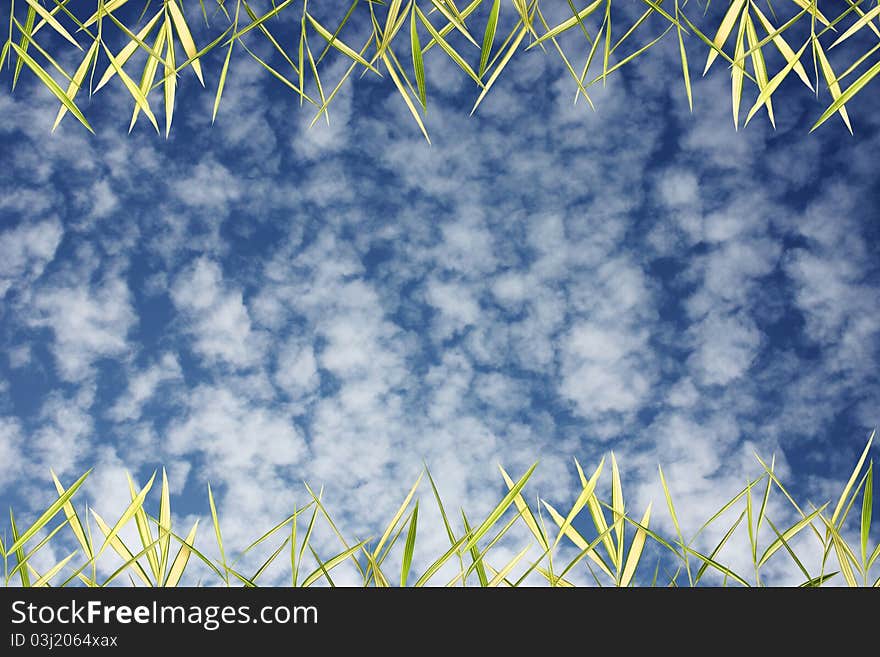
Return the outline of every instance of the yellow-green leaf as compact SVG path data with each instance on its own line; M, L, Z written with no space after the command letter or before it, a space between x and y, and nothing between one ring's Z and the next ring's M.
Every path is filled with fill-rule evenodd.
M43 19L46 23L52 27L58 34L81 50L83 49L79 44L52 14L39 4L38 0L25 0Z
M197 531L199 522L197 519L185 541L181 546L171 566L167 577L164 583L164 587L173 587L177 586L186 568Z
M640 522L641 527L637 528L636 533L632 541L625 566L620 581L620 587L627 587L632 580L639 562L645 544L647 533L642 527L648 527L653 503L649 503L647 508Z
M708 54L706 64L703 73L705 75L718 55L717 51L722 49L730 34L736 21L746 4L746 0L734 0L725 15L720 25L712 42L717 49L711 49ZM739 47L739 39L737 44Z
M115 59L119 66L124 66L127 62L140 46L139 41L142 43L147 38L163 13L160 9L153 17L136 35L137 40L129 40L127 44L120 50ZM95 92L101 89L115 74L115 69L112 64L109 64L95 88Z
M185 19L176 0L166 0L166 4L179 37L182 46L187 56L191 61L192 68L203 87L204 83L201 67L197 55L198 51Z
M80 110L74 102L45 70L23 49L15 43L10 42L11 46L19 57L19 61L23 62L43 83L56 97L88 130L94 134L94 131L89 124Z
M529 46L527 50L547 40L557 36L578 24L600 7L607 0L593 0L595 1L570 18L566 20L549 30Z
M415 10L411 14L411 24L410 28L411 36L411 47L414 71L420 101L424 109L427 105L426 92L425 76L422 51L418 35Z

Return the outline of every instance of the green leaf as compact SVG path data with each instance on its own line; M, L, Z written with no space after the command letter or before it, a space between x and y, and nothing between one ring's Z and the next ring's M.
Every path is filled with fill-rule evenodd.
M604 573L613 579L614 575L602 559L594 549L594 545L597 545L600 540L604 541L610 537L611 532L611 528L607 527L599 533L600 538L592 543L589 542L569 524L564 531L565 535L582 551L578 560L584 556L588 557L597 564ZM545 507L556 524L561 528L565 522L564 518L546 501L542 501Z
M690 111L693 112L693 101L691 83L687 56L682 33L682 29L679 25L677 31L681 64L686 93Z
M58 499L23 533L15 538L13 543L8 549L6 553L7 556L23 547L26 542L43 528L64 506L82 485L92 470L90 469L60 495ZM18 48L14 43L13 47Z
M421 118L406 89L403 85L394 69L394 66L388 57L384 52L381 56L382 61L384 62L392 80L399 92L411 114L415 120L427 142L430 144L430 139Z
M39 587L48 586L49 581L78 553L78 549L70 554L47 571L35 582L33 583L33 587Z
M732 109L735 128L738 129L739 125L739 114L743 85L745 60L744 59L744 33L745 33L747 13L744 12L736 39L734 61L732 73L732 84L731 88L732 98Z
M226 564L226 559L219 520L212 491L210 484L208 484L208 492L209 504L215 536L219 551L220 552L221 562L225 570Z
M531 548L531 545L527 545L500 570L496 574L488 583L488 587L495 587L500 584Z
M753 23L748 13L746 11L746 32L751 54L752 63L754 69L759 91L763 91L768 85L768 76L765 62L762 51L758 45L758 40L756 31ZM775 123L771 97L767 96L765 103L770 121L775 129Z
M797 534L814 520L827 507L827 503L821 507L800 520L783 532L764 552L758 562L758 566L764 565L767 561L779 548L783 547L783 542L788 542Z
M308 13L304 14L316 31L330 44L352 60L378 74L380 72L368 62L358 53L341 41L340 39L336 38L313 17Z
M620 587L627 587L632 580L635 573L642 554L646 539L647 533L644 529L638 528L633 539L629 551L626 563L620 579ZM649 524L652 507L650 502L640 522L643 527L647 527Z
M805 43L795 56L793 56L785 67L770 80L760 92L756 101L748 113L745 123L747 125L756 112L761 108L770 97L799 61L799 59L809 43Z
M17 44L10 42L10 45L19 57L19 61L24 63L62 103L67 109L72 114L82 123L84 127L94 134L94 131L89 124L80 110L74 102L61 88L50 75Z
M461 551L467 551L479 541L491 528L498 520L513 502L516 497L525 485L537 466L535 462L508 492L505 496L477 529L473 532Z
M705 75L718 55L718 51L723 49L724 45L730 34L736 21L746 4L746 0L733 0L720 25L712 42L715 48L709 52L703 73ZM738 48L742 38L738 38L737 43ZM742 30L742 24L740 29Z
M833 99L832 103L825 111L811 129L811 133L835 113L839 112L850 133L853 132L845 105L855 94L880 72L880 62L878 62L857 79L847 90L841 93L839 84L835 74L819 42L814 40L814 50L817 56L824 76Z
M528 31L526 27L522 27L517 35L490 77L476 101L470 113L472 116L486 95L516 51Z
M796 54L779 32L773 25L760 10L757 5L753 3L751 7L769 35L773 35L772 40L774 44L785 59L787 63L791 65L787 70L794 70L807 87L812 91L813 89L812 85L804 67L800 61L800 54ZM800 51L801 54L807 45L806 42L804 46Z
M115 59L119 66L124 66L137 50L140 47L145 50L150 51L144 42L164 12L160 10L153 17L135 36L135 39L130 39L126 45L120 50ZM109 64L95 88L95 92L101 89L115 75L116 71L112 64Z
M485 30L481 51L479 67L479 74L480 78L484 75L494 42L500 10L500 0L494 0Z
M480 78L458 53L449 44L439 33L430 22L426 16L415 6L414 10L418 15L423 24L436 42L465 73L480 86L482 86L482 82Z
M146 572L133 554L118 536L112 533L112 530L96 511L92 509L92 515L95 521L105 538L105 545L109 544L118 555L123 559L124 567L131 567L148 588L153 585ZM146 548L141 552L146 552Z
M426 95L425 74L421 47L418 35L415 10L412 11L411 18L411 47L414 70L416 82L419 94L419 99L424 109L427 105Z
M79 44L52 14L47 11L37 0L25 0L46 23L52 27L55 32L74 45L80 50L83 50Z
M867 573L867 548L872 520L873 471L873 462L871 462L868 467L866 480L864 485L861 516L861 523L860 530L862 562Z
M307 587L319 579L341 563L350 558L359 551L366 541L361 541L355 545L351 546L325 562L318 560L319 566L302 582L302 587Z
M419 504L417 500L411 518L405 545L401 568L401 587L406 587L408 576L411 569L412 561L415 545L418 521L418 512Z
M68 499L63 508L69 524L81 548L86 556L90 558L94 555L91 544L87 537L82 524L72 502ZM65 490L63 486L53 471L50 470L54 485L59 496L64 494ZM0 552L3 552L2 547L0 547Z
M549 30L529 46L527 50L542 43L547 40L553 38L577 25L601 6L607 0L595 0L591 4L570 18L566 20Z
M176 0L165 0L165 5L169 12L183 48L200 83L204 86L204 81L200 63L198 57L198 51L186 21Z

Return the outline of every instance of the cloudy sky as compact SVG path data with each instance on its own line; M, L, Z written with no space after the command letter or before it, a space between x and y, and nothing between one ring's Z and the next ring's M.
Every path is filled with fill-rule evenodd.
M426 462L450 506L479 516L503 490L496 464L517 475L541 460L528 494L570 504L577 491L572 456L591 466L613 448L634 513L654 498L659 525L666 522L656 472L661 463L692 530L760 470L753 455L776 456L779 470L805 498L824 502L846 477L880 415L877 153L880 149L880 119L870 111L878 93L870 87L850 106L855 137L836 118L811 135L808 128L825 106L796 81L782 89L774 130L762 116L736 133L730 116L729 73L718 64L701 80L702 58L694 47L695 113L689 114L673 40L594 91L595 112L579 101L558 58L535 49L516 58L472 118L475 89L438 47L427 53L430 147L391 84L369 75L346 86L331 106L331 124L307 128L313 114L241 52L233 61L216 125L209 120L220 61L206 62L207 91L186 75L170 138L158 137L143 117L129 136L126 90L116 80L84 107L98 134L92 137L69 117L50 135L56 107L29 74L0 103L0 502L26 516L50 498L50 466L66 484L94 465L86 496L109 515L124 502L126 469L143 482L157 467L167 467L180 520L207 514L205 484L214 486L228 543L241 546L308 500L301 482L325 487L325 500L349 533L365 537L383 527ZM330 57L325 76L335 82L345 67ZM423 540L441 547L446 535L435 527Z

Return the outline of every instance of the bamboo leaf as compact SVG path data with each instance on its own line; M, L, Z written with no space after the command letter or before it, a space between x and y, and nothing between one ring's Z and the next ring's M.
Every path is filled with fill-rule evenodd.
M308 587L322 576L326 574L331 570L357 553L367 541L361 541L355 545L351 546L325 562L319 560L319 566L302 582L302 587Z
M418 35L415 10L412 11L411 18L411 47L414 71L420 101L425 110L427 104L426 95L425 74L421 47Z
M813 521L827 506L827 503L821 507L800 520L783 532L765 551L758 562L758 566L763 566L777 550L782 547L784 542L788 542L803 529Z
M495 587L500 584L531 548L531 546L527 545L512 559L500 570L497 573L488 583L488 587Z
M92 470L90 469L60 495L58 499L25 531L14 539L6 552L6 556L22 548L24 544L44 527L64 506L82 485ZM17 47L14 43L12 47Z
M404 501L400 506L392 519L388 524L373 553L377 559L382 548L408 507L421 481L422 475L421 473L408 493Z
M717 49L710 50L704 69L703 76L707 73L712 64L717 57L719 50L723 50L724 45L733 29L736 21L746 4L746 0L734 0L722 20L712 42ZM739 46L741 39L737 39L737 48Z
M595 0L591 4L570 18L564 21L548 31L530 45L527 50L540 44L549 39L553 38L577 25L599 8L607 0Z
M547 550L549 546L547 537L538 525L533 513L520 492L514 499L515 504L529 530L536 539L543 550ZM513 488L515 484L506 471L499 465L499 469L509 490Z
M638 528L633 539L629 551L625 567L620 579L620 587L627 587L632 580L635 573L643 551L647 535L644 529ZM640 522L643 527L648 527L653 503L649 503L647 508Z
M94 131L89 124L80 110L74 102L55 81L26 51L16 44L10 42L10 45L19 57L19 61L25 64L61 102L64 107L80 121L88 130L94 134Z
M212 491L210 484L208 484L208 492L209 504L215 536L219 551L220 552L221 562L225 570L226 564L226 559L219 520Z
M39 587L48 586L49 581L78 553L78 549L70 554L47 571L36 581L31 585L34 587Z
M463 71L480 86L482 86L482 82L480 78L458 53L449 44L439 33L430 22L426 16L414 5L414 10L418 15L423 24L436 42Z
M90 558L94 555L91 544L86 535L81 522L73 504L69 500L62 506L70 526L84 554ZM60 482L54 472L50 470L52 478L59 496L63 495L65 490ZM1 543L0 545L0 553L5 553Z
M857 79L846 91L841 93L840 87L835 74L819 42L815 40L813 46L833 100L832 104L825 111L811 129L811 132L838 111L851 134L852 129L845 105L848 100L880 72L880 62L878 62Z
M153 585L146 572L137 560L137 559L120 538L116 535L112 534L112 530L96 511L92 509L92 515L105 538L105 544L109 544L113 549L123 560L125 567L131 567L148 588Z
M200 64L197 53L198 51L186 21L176 0L166 0L166 5L183 48L199 81L204 87L204 81Z
M385 64L391 78L426 140L430 143L430 139L423 123L407 91L398 77L391 62L389 60L387 54L383 53L381 59Z
M164 44L163 41L165 37L165 25L160 30L154 43L152 50L148 56L139 86L142 94L146 97L152 87L160 59L160 51ZM129 128L129 133L133 129L140 111L140 107L136 104L133 110L132 116Z
M498 505L492 511L489 515L471 535L461 551L467 551L481 539L491 528L498 520L512 503L525 485L537 466L535 462L508 492Z
M517 49L528 31L526 27L522 27L503 57L484 86L470 113L472 116L476 110L511 58Z
M142 506L146 497L150 490L154 481L156 475L154 473L148 482L128 506L119 519L110 531L111 532L105 534L105 540L103 544L96 555L96 559L102 554L123 527L137 512Z
M758 45L758 40L756 31L753 23L747 11L746 14L746 32L751 54L752 63L754 69L759 91L763 91L768 86L768 76L765 62L762 51ZM765 103L770 121L775 129L775 123L771 97L767 96Z
M679 25L677 31L681 64L686 93L690 111L693 112L693 101L691 83L687 56L682 33L682 29Z
M119 66L124 66L131 57L149 35L153 28L164 13L160 10L153 17L136 35L136 39L131 40L120 50L115 59ZM116 71L112 64L109 64L95 88L95 92L101 89L115 75Z
M419 504L417 500L411 518L405 545L401 568L401 587L406 587L408 576L411 569L412 561L415 545L418 521L418 512Z
M807 47L808 43L805 43L795 56L791 59L785 67L770 80L759 94L757 100L748 113L745 123L747 125L756 112L760 109L775 91L782 82L794 68L795 64L799 62L799 58Z
M565 530L565 535L573 542L575 546L582 550L583 555L588 557L597 564L604 573L613 579L614 575L602 559L594 549L592 544L587 541L575 528L569 525ZM546 501L542 501L545 507L556 524L561 528L566 520ZM611 528L606 528L600 535L602 541L610 536Z
M738 129L739 125L739 112L743 87L744 69L744 34L746 26L746 19L748 14L744 12L736 39L734 62L732 73L732 109L735 128Z
M482 46L479 67L479 74L480 78L484 75L494 41L500 10L500 0L494 0L486 26Z
M867 475L864 486L861 515L860 532L862 562L866 573L867 571L867 548L872 520L873 473L873 462L871 462L868 468Z
M142 544L145 549L154 543L149 526L147 516L142 507L135 512L135 518L138 531ZM156 580L159 581L160 577L159 562L156 556L154 549L151 548L145 551L150 566ZM130 474L126 473L129 487L131 501L135 500L137 496L137 492L133 481Z
M134 99L150 120L157 133L159 132L158 124L145 96L141 91L139 87L125 72L104 43L102 43L105 53L108 57L115 72L120 78Z
M83 49L73 37L53 15L49 12L36 0L25 0L44 21L57 33L80 50Z
M358 53L345 44L340 39L336 38L328 31L310 14L306 13L305 15L314 28L328 43L354 61L379 75L379 71L368 62Z
M761 22L768 34L773 35L772 41L789 65L788 70L794 70L807 87L812 91L813 87L803 65L800 61L800 54L796 54L786 41L769 20L760 10L754 2L751 6L758 18ZM803 54L806 44L799 52Z

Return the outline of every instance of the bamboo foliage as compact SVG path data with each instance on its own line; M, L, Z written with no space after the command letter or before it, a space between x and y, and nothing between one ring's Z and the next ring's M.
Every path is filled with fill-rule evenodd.
M788 560L806 588L831 584L879 587L871 572L880 556L874 531L872 435L838 498L820 505L800 506L776 474L775 463L757 459L761 472L686 539L674 500L674 486L659 469L659 480L668 513L667 532L652 524L652 502L641 514L631 515L626 505L622 473L614 454L601 459L589 476L575 459L579 487L570 508L559 510L546 499L530 503L525 492L538 464L533 465L515 479L500 467L504 493L499 502L475 523L460 509L461 525L454 526L427 466L403 498L378 538L347 539L323 502L323 493L305 485L304 504L292 506L292 513L237 553L224 543L221 518L210 485L207 491L213 545L196 547L198 519L184 536L173 527L169 481L163 469L156 516L146 511L158 472L140 487L129 477L129 504L112 523L87 506L80 515L76 507L89 471L67 488L53 472L52 478L59 497L26 528L10 509L8 530L0 532L5 586L109 586L128 581L132 586L167 587L180 585L190 564L200 564L200 583L230 586L258 587L270 567L289 569L288 580L293 586L336 585L337 569L345 563L364 586L514 586L540 583L568 588L584 582L602 586L698 586L705 583L751 587L765 585L763 573L771 561ZM431 490L425 500L435 505L449 544L439 555L419 550L425 478ZM51 543L62 559L38 570L33 557ZM113 570L96 565L104 552L116 554ZM315 540L318 533L337 542L335 549ZM818 566L798 555L822 555ZM738 531L741 541L733 553L730 540ZM710 526L721 540L706 543ZM610 468L610 498L600 496L608 484ZM751 572L742 571L742 562L751 562Z
M9 0L8 30L0 54L0 66L10 74L13 89L27 68L60 104L53 131L68 114L92 132L81 106L87 98L117 77L132 100L131 129L142 113L158 133L157 105L150 95L161 90L166 138L170 132L178 87L188 69L200 83L213 88L212 120L217 118L234 55L250 57L258 66L316 112L312 125L322 116L329 120L329 107L343 85L365 75L392 86L427 140L424 118L430 107L430 70L438 58L426 56L436 45L473 87L473 114L513 61L536 49L559 58L572 78L576 102L582 94L592 107L590 88L655 49L665 39L675 39L686 100L692 111L695 103L690 60L703 54L705 76L717 61L729 70L733 125L747 124L762 107L775 127L774 96L792 73L826 104L812 127L813 131L837 113L851 132L847 104L880 74L880 7L870 0L791 0L774 6L767 0L730 0L723 9L680 0L639 0L640 10L620 0L472 0L466 6L447 0L353 0L342 15L342 5L293 0L268 3L257 0L216 0L213 9L200 0L104 0ZM328 85L328 65L341 60L348 64L341 78ZM745 98L751 108L742 122L741 105Z

